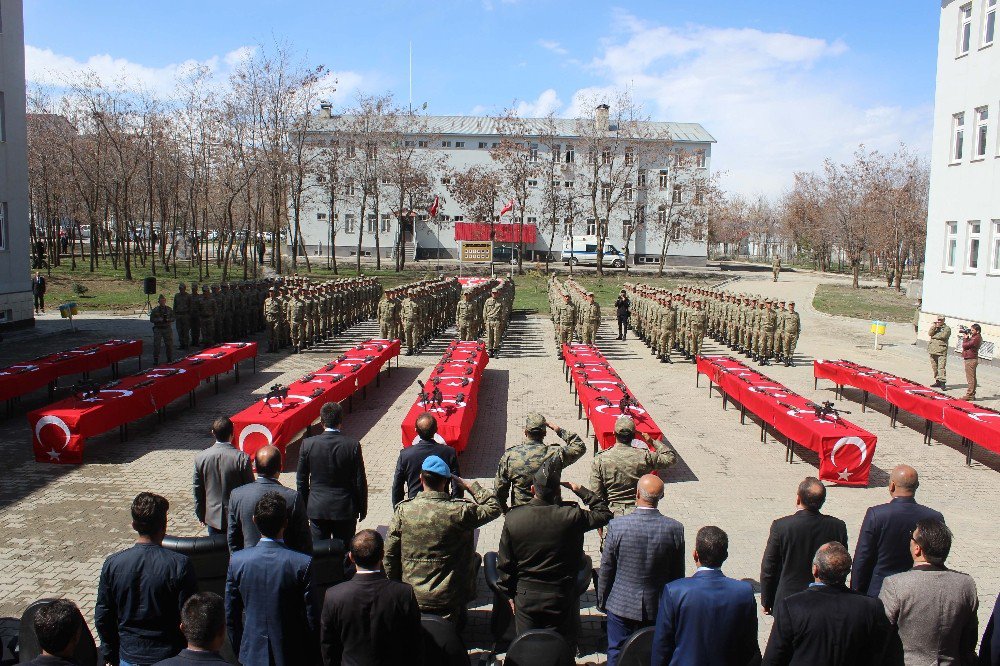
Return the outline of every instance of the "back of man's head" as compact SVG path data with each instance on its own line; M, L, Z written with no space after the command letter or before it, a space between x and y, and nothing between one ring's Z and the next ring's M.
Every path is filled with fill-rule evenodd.
M255 457L255 465L259 476L270 478L275 478L280 474L283 464L283 460L281 452L278 448L272 445L267 445L257 450Z
M232 438L234 428L231 420L227 417L219 417L213 422L212 431L217 441L222 442L229 442Z
M809 511L818 512L822 507L826 498L826 488L819 479L810 476L805 478L798 486L797 495L799 502L803 508Z
M828 585L844 585L851 569L852 561L851 557L845 546L838 542L828 542L818 549L813 561L814 569L814 576L821 582Z
M434 436L437 432L437 422L434 416L426 412L419 415L415 423L415 428L417 433L422 440L433 441Z
M169 504L168 499L153 493L143 492L135 497L131 506L132 527L140 536L153 537L165 531L166 527Z
M350 555L356 565L367 570L375 570L382 560L384 553L384 542L382 537L376 530L366 529L358 532L352 539L350 545Z
M448 482L447 478L441 475L425 470L421 470L420 477L423 482L429 490L437 491L441 491L445 490Z
M342 408L338 402L328 402L321 407L320 412L320 419L324 428L339 428L342 422Z
M646 474L640 478L637 484L637 502L641 502L655 508L664 495L664 483L659 477L653 474Z
M943 565L950 552L953 536L951 531L942 520L930 518L917 521L912 539L920 548L924 559L929 563L936 565Z
M77 606L72 601L60 599L46 605L38 610L33 619L33 628L38 638L41 649L50 655L69 657L76 645L83 626L83 618Z
M210 592L202 592L192 595L185 603L181 612L181 627L189 647L217 651L224 641L225 621L225 609L223 599L217 594Z
M262 536L272 539L277 539L286 525L287 519L287 504L282 495L273 491L264 494L255 505L253 516L253 520Z
M554 458L549 458L541 465L534 475L532 485L534 496L539 499L546 502L553 502L558 494L561 477L561 466L556 462Z
M918 473L914 468L908 465L898 465L892 471L890 477L890 483L893 495L898 496L911 496L915 493L919 486Z
M698 556L698 560L701 566L719 569L728 557L728 536L722 529L715 526L705 526L698 530L696 537L695 550Z

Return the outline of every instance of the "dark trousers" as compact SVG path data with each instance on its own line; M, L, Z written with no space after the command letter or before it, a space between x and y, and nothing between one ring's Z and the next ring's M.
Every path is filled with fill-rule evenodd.
M618 323L618 333L619 337L624 340L627 332L628 326L628 316L624 317L618 317L617 321Z
M310 519L310 529L313 541L318 541L332 538L339 539L344 542L345 546L349 547L352 538L356 532L357 520L336 520Z
M608 648L607 653L607 666L615 666L622 648L629 637L635 632L645 627L652 626L655 622L629 619L608 612L606 616Z
M36 311L40 310L44 310L44 293L40 294L35 293L34 296L34 307Z
M208 536L221 535L225 535L227 530L223 529L221 530L206 524L206 528Z
M579 600L573 587L561 589L555 588L551 590L531 589L518 589L515 600L515 628L517 636L531 629L551 629L562 635L575 651L579 621Z

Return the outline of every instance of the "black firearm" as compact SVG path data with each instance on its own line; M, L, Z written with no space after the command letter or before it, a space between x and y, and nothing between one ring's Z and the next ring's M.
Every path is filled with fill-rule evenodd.
M831 401L826 401L821 404L817 404L812 402L807 403L808 407L813 409L817 419L825 420L840 421L840 414L849 414L852 412L845 410L838 410Z
M273 384L270 388L264 399L264 403L270 405L272 400L276 400L280 404L284 402L288 395L288 387L281 384Z

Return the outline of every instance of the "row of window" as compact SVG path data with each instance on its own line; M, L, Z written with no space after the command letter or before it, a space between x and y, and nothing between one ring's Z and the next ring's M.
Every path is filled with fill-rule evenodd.
M993 275L1000 275L1000 220L992 220L988 226L977 220L966 222L964 245L959 245L959 223L955 221L945 222L945 245L944 270L950 272L958 270L969 273L979 273L982 261L982 249L985 244L988 248L987 273ZM964 257L960 255L960 247L964 247ZM989 230L989 237L985 238L983 233Z
M989 151L989 130L990 110L988 105L975 108L972 116L973 124L971 128L972 134L972 143L970 147L966 138L967 128L966 112L953 113L952 122L952 139L950 159L950 163L957 163L968 157L973 160L984 159ZM997 155L1000 155L1000 144L997 144Z
M965 56L970 52L973 42L973 1L959 7L959 17L957 41L957 57ZM986 48L992 46L995 37L998 0L977 0L981 7L980 24L980 48Z

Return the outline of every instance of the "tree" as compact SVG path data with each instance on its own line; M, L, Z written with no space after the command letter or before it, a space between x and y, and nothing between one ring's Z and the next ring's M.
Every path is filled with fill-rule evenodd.
M539 152L537 137L530 134L528 126L524 119L518 117L513 109L508 109L495 120L501 138L497 145L490 150L490 155L497 165L502 184L503 197L513 199L515 220L518 225L517 243L518 251L517 262L519 274L523 274L523 262L524 246L523 241L525 220L530 211L532 189L537 186L537 179L542 170L538 160Z

